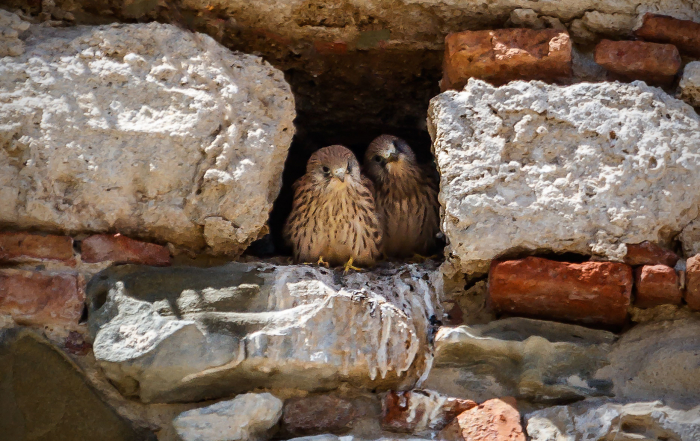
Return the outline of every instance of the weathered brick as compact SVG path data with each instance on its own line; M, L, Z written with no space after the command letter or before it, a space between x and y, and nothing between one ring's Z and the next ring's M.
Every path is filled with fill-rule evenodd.
M382 403L382 428L389 431L409 433L413 433L428 430L440 430L458 415L478 405L474 401L441 396L431 391L407 391L405 392L388 392L384 397Z
M650 41L673 44L683 53L693 56L700 57L700 23L695 22L688 20L681 20L668 16L646 13L643 18L642 25L635 32L635 36Z
M668 84L673 81L681 66L680 54L675 46L667 44L661 44L638 41L619 41L603 40L595 47L595 62L610 71L631 80L641 80L651 84Z
M620 325L624 323L630 301L633 282L632 268L626 264L609 262L585 262L580 264L560 262L534 257L529 257L524 259L496 262L491 265L489 276L489 292L491 302L497 310L511 314L592 324Z
M521 417L515 406L515 398L508 397L499 399L492 399L460 414L438 434L438 439L448 441L526 441L521 424Z
M650 265L664 265L674 267L679 259L677 254L652 242L646 241L636 244L626 244L627 252L624 258L624 262L631 266Z
M352 402L336 395L317 395L307 397L290 399L285 402L281 422L283 430L288 433L296 435L305 435L323 433L336 433L349 429L352 422L360 412L354 407Z
M144 242L136 240L117 234L118 235L94 235L89 237L82 241L81 248L81 257L84 262L91 263L107 261L111 261L117 263L125 263L140 264L156 266L168 266L171 262L170 254L167 247L151 243Z
M684 294L684 298L690 309L696 311L700 311L700 254L698 254L686 260L686 274L685 283L686 289Z
M677 305L681 303L682 299L682 294L678 282L678 276L675 270L671 267L664 265L646 265L635 269L635 283L634 288L635 298L634 305L640 308L648 308L664 304L672 304Z
M4 232L0 234L0 262L14 262L18 263L48 260L57 261L61 261L73 265L75 264L72 238L68 236L46 235L34 234L23 232Z
M325 55L340 55L345 54L349 51L346 42L333 42L315 41L314 46L315 50L320 54Z
M83 311L85 296L82 277L75 274L49 274L33 271L9 269L0 269L0 312L10 314L17 323L36 325L57 325L68 326L77 324Z
M450 34L445 38L445 52L441 90L460 89L467 83L469 78L478 78L496 85L501 85L513 80L537 80L552 81L570 76L571 72L571 42L568 34L564 31L552 29L536 30L518 28L480 31L467 31Z

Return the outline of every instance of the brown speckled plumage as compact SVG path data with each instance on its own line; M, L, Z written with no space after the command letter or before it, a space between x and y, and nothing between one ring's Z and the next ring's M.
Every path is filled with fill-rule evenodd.
M365 155L364 171L373 181L375 189L375 197L378 214L383 226L383 253L390 257L409 257L415 254L426 255L434 251L439 231L438 181L429 167L418 164L411 148L404 140L390 135L383 135L372 141Z
M315 262L321 257L332 265L342 265L352 257L356 265L371 266L380 257L381 228L376 213L372 182L361 174L359 163L353 153L348 149L337 144L317 150L308 161L305 175L295 182L293 206L284 228L284 237L293 249L296 262Z

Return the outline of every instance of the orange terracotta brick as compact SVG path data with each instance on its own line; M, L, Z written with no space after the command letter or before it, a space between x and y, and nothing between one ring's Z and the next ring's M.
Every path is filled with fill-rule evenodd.
M635 269L635 284L634 288L635 298L634 305L640 308L648 308L664 304L672 304L677 305L681 303L682 299L682 293L679 286L677 272L672 268L665 265L646 265Z
M668 16L646 13L643 18L642 26L635 31L635 36L643 39L649 41L672 44L676 46L680 52L691 56L700 57L700 23L688 20L681 20Z
M10 314L17 323L35 325L60 325L64 326L77 325L82 313L85 299L82 279L79 275L71 274L48 274L39 272L10 269L0 269L0 312Z
M661 44L638 41L619 41L603 40L595 47L595 62L610 71L631 80L641 80L651 84L668 84L673 81L681 66L680 54L675 46L667 44Z
M492 304L498 310L509 314L583 323L619 326L625 322L628 307L630 303L633 281L632 268L626 264L609 262L585 262L580 264L560 262L534 257L522 259L492 263L489 275L489 293Z
M167 247L156 244L139 241L120 235L93 235L82 241L81 248L81 257L84 262L91 263L107 261L111 261L117 263L124 263L139 264L157 266L168 266L171 262L171 258Z
M551 81L570 76L571 72L571 41L568 34L564 31L552 29L539 30L525 29L498 29L500 30L468 31L450 34L445 38L445 52L443 69L442 90L457 89L463 88L469 78L478 78L496 85L501 85L513 80L535 80Z
M75 264L72 238L68 236L48 235L44 235L21 232L4 232L0 234L0 262L14 262L18 263L48 260L64 262L70 264Z
M515 406L515 398L508 397L499 399L492 399L460 414L438 434L438 439L448 441L525 441L526 438L521 425L521 417Z

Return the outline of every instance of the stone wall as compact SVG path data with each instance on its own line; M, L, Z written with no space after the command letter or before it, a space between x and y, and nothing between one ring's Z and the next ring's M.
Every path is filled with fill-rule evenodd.
M700 181L700 37L700 5L689 1L473 2L162 1L1 0L0 7L0 409L0 433L10 440L319 440L432 439L459 440L576 440L643 439L692 441L700 438ZM411 262L385 261L359 272L292 262L274 239L288 210L290 186L314 149L339 141L361 155L370 139L383 131L408 137L422 163L433 161L440 175L441 229L447 243L442 257Z

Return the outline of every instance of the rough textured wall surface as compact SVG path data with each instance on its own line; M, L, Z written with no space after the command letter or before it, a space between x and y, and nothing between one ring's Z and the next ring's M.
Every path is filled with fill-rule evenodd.
M497 0L489 2L474 0L441 1L433 0L343 0L330 3L317 0L286 0L277 2L233 0L183 0L179 5L185 11L210 11L219 16L233 17L233 22L220 25L269 30L284 38L341 41L362 48L371 48L381 41L385 41L388 47L442 48L444 34L460 30L492 27L507 20L514 11L532 10L534 14L554 18L566 23L581 18L584 25L593 32L614 32L620 34L632 31L638 14L648 12L660 12L684 19L700 19L700 6L692 0L656 0L641 2L629 0L577 0L562 2L546 2L515 0ZM137 0L126 2L105 0L98 2L83 0L57 1L56 5L68 4L78 17L100 11L104 15L113 14L117 16L135 18L157 14L159 4L153 1Z
M198 401L253 390L257 387L274 388L292 387L312 391L338 388L343 381L354 386L384 389L412 387L426 368L430 357L426 350L430 317L435 314L433 304L439 284L436 272L429 285L429 268L413 266L382 272L348 275L339 286L332 272L304 266L275 266L260 264L234 263L210 269L182 268L160 269L123 265L98 274L88 286L89 322L94 339L95 356L107 375L125 396L137 396L145 402Z
M22 56L5 58L0 66L0 222L22 228L75 232L115 231L192 248L210 247L215 253L237 254L266 230L269 212L281 186L281 173L294 130L294 98L281 73L256 56L232 53L206 35L187 33L173 26L153 23L146 25L115 25L100 27L55 28L33 25Z
M266 2L261 0L0 0L0 7L21 8L16 16L0 11L0 61L2 77L0 126L0 166L0 211L0 256L0 333L0 433L17 441L85 439L103 430L115 439L242 440L352 441L438 438L543 440L615 439L694 440L698 437L698 390L699 256L679 260L671 249L690 257L700 248L697 208L697 113L665 93L692 104L697 90L691 54L698 24L658 18L654 32L635 32L679 47L686 78L660 89L616 83L562 87L520 82L497 89L476 82L432 122L443 132L437 146L453 265L386 263L355 273L285 263L283 256L261 262L249 254L239 262L177 249L183 245L210 252L238 254L259 232L277 190L296 105L298 132L285 168L286 191L313 149L342 142L361 154L371 139L384 132L405 136L422 161L431 160L425 112L437 89L445 33L486 29L495 36L569 33L573 46L561 45L560 67L573 72L552 77L508 63L501 67L526 80L544 78L560 85L611 80L635 58L653 62L630 75L637 80L657 69L675 72L679 63L639 51L653 43L620 44L637 52L612 59L607 70L596 63L591 49L602 39L630 40L642 13L649 11L699 21L699 4L692 0L535 2L523 0L364 0ZM283 71L297 99L294 104L280 73L253 56L229 53L204 36L157 24L62 29L71 25L116 22L165 22L203 32L230 49L258 55ZM496 261L518 285L507 290L482 273L493 257L537 254L538 266ZM488 45L496 57L530 57L536 41L495 37ZM624 277L607 283L599 271L561 271L565 268L619 268ZM73 225L74 219L98 226L117 218L107 235ZM9 212L1 204L32 196L30 208ZM463 104L472 114L467 123L451 124L467 112L450 112ZM462 244L473 244L486 255L476 259ZM612 316L621 328L595 329ZM43 223L22 223L33 212ZM611 292L623 300L610 309ZM516 317L528 313L551 321ZM587 327L558 322L581 320ZM88 280L85 310L83 280Z
M589 0L555 1L501 0L485 2L480 0L343 0L330 2L319 0L250 1L240 0L61 0L28 2L24 0L0 0L10 10L21 7L25 12L53 19L83 24L100 24L111 21L156 20L174 23L208 34L229 48L262 56L276 67L284 71L297 99L300 126L299 149L307 155L321 144L342 141L362 145L388 128L405 136L415 137L427 148L429 140L425 133L425 107L432 96L438 92L437 82L440 78L444 36L450 32L517 27L568 29L574 41L587 45L602 37L623 38L630 35L639 14L647 11L700 21L700 6L692 0L650 0L642 2L626 0ZM599 80L602 72L590 72Z
M584 83L563 87L536 82L516 82L497 88L478 80L471 80L462 92L446 92L434 98L429 109L429 127L441 180L440 201L444 209L442 228L450 243L445 253L460 270L469 273L485 271L491 259L510 253L546 250L594 255L620 261L626 253L625 243L669 241L697 216L700 197L700 118L690 106L645 83Z

